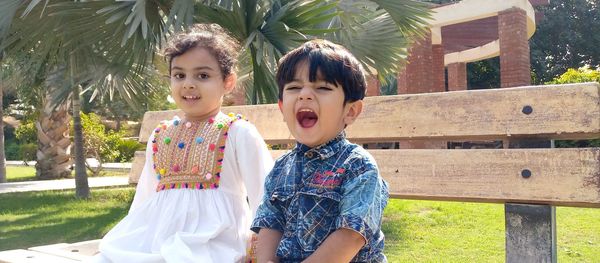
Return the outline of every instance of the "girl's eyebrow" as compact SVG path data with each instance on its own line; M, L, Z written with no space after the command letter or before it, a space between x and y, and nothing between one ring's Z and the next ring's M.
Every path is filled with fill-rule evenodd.
M203 70L210 70L214 71L214 69L212 67L208 66L201 66L193 68L194 71ZM183 70L183 68L177 66L173 66L172 69L173 70Z

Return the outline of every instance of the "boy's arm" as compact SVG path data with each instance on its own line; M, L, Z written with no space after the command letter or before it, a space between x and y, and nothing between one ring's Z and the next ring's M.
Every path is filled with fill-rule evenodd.
M337 230L332 233L307 260L306 262L349 262L359 252L362 247L368 243L371 237L380 230L383 211L387 203L388 194L387 187L379 175L376 168L367 171L345 182L342 187L343 196L340 205L340 214L336 220Z
M342 263L350 262L356 255L362 247L366 244L366 239L358 233L356 231L343 228L340 228L327 237L320 247L308 258L302 262L306 263L319 262L338 262Z
M264 228L259 231L258 238L256 255L259 263L264 263L271 262L276 263L280 261L276 255L276 251L282 236L281 232L274 229Z

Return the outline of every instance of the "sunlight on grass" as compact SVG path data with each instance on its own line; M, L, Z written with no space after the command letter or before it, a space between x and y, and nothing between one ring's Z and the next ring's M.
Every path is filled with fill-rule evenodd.
M390 200L384 213L383 230L386 236L386 247L385 252L390 262L503 262L505 258L504 206L500 204L489 204L427 201L403 200ZM600 209L559 207L556 209L557 219L557 246L559 262L596 262L600 255Z
M118 187L120 188L93 189L91 199L87 200L75 198L74 190L15 193L1 194L0 213L0 251L11 249L21 248L65 242L70 243L100 238L127 213L134 191L134 187Z
M7 166L6 168L7 180L8 182L12 182L27 181L35 180L35 173L36 175L35 167L31 166Z
M7 182L16 182L27 181L38 180L35 175L36 171L34 166L7 166L6 171L7 169ZM100 174L101 177L106 176L129 176L129 170L103 170ZM74 173L73 171L70 178L74 178ZM87 175L91 177L91 172Z

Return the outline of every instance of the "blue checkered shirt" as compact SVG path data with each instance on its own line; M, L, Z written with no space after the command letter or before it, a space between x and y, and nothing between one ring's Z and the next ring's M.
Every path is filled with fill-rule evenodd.
M257 232L262 228L275 229L283 234L276 253L281 262L299 262L310 256L323 242L329 235L338 229L343 228L354 230L365 238L366 243L352 261L357 262L387 262L383 253L384 243L384 236L380 229L383 211L387 203L388 195L387 185L380 176L374 158L363 148L346 140L344 132L325 144L314 148L298 143L294 149L277 160L265 183L265 193L252 225L252 231Z

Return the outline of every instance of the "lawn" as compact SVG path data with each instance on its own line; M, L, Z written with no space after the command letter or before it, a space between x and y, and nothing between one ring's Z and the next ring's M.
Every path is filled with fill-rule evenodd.
M409 200L390 200L384 215L383 230L386 236L386 254L390 262L504 262L504 218L503 205L450 202L418 201ZM74 242L99 238L105 233L125 215L133 195L133 187L120 187L104 189L93 189L91 201L75 199L73 190L1 194L0 210L0 250L14 249L61 242ZM597 262L600 257L600 209L592 209L557 207L557 233L559 262Z
M95 188L91 191L92 195L91 200L84 200L75 198L74 190L28 192L0 194L0 227L0 251L4 250L65 242L69 243L99 238L118 222L120 218L124 217L133 198L134 188L129 187L103 189Z
M7 182L14 182L27 181L38 180L35 176L36 171L34 166L6 166ZM100 173L100 176L128 176L128 172L124 171L105 170ZM72 172L71 178L74 178L74 172Z

